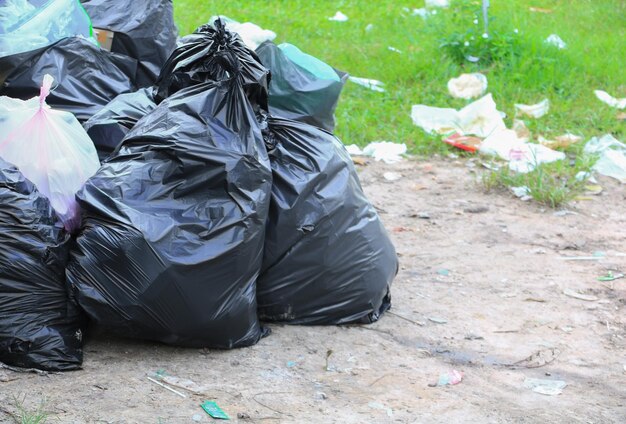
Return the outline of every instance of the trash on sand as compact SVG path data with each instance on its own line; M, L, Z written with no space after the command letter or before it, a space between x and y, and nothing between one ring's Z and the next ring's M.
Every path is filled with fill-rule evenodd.
M356 84L370 89L374 91L381 92L386 92L385 88L383 88L384 84L380 81L376 80L350 76L348 79L352 82Z
M478 151L479 146L482 141L479 137L462 135L458 133L453 134L448 136L443 139L443 143L444 142L465 151L474 152Z
M541 379L531 378L526 378L524 382L524 387L530 389L534 392L545 395L557 395L561 394L563 390L567 385L566 381L556 380Z
M159 381L158 381L151 377L147 377L148 380L166 389L167 390L172 392L183 398L184 398L188 397L184 394L174 389Z
M448 322L446 319L437 317L428 317L428 320L434 323L439 324L447 324Z
M242 40L250 49L255 50L263 43L266 41L273 41L276 37L276 33L270 30L264 29L254 23L248 22L241 23L225 16L214 16L209 19L209 22L213 22L220 17L225 24L226 29L230 31L235 32L240 36Z
M554 362L561 352L558 348L547 348L546 349L542 349L535 352L531 355L523 359L516 362L510 364L506 364L507 367L515 369L516 368L539 368Z
M541 136L538 136L538 142L543 145L551 149L568 148L573 144L577 143L582 140L582 137L574 134L567 133L562 135L554 137L554 140L548 140Z
M328 20L333 21L339 22L343 22L348 21L349 18L344 14L340 11L337 11L335 15L333 17L329 17Z
M596 154L600 156L598 160L595 164L593 170L603 175L617 179L622 183L626 183L626 145L615 138L611 134L607 134L599 138L594 137L585 144L584 152L590 154Z
M459 75L459 77L450 79L447 85L450 95L456 98L469 99L483 95L486 90L488 85L487 78L482 73L476 73L466 74L467 73Z
M362 151L363 156L371 156L377 161L383 161L388 164L392 164L402 160L402 155L406 154L407 150L406 144L400 143L402 144L385 141L378 142L369 143Z
M533 118L539 118L547 114L549 110L550 103L547 98L536 104L531 105L521 104L514 104L515 109L517 114Z
M403 176L402 174L394 172L386 172L383 174L383 178L387 181L392 182L400 180Z
M413 105L411 115L414 124L422 128L429 133L434 133L444 134L455 131L463 135L475 135L479 137L486 137L495 132L506 128L501 113L497 110L491 94L490 93L475 101L458 111L451 108L441 108L424 105Z
M538 164L549 163L564 159L566 157L564 153L555 151L539 144L529 143L519 139L513 130L504 129L495 133L484 139L480 146L479 151L486 154L496 155L509 162L509 168L515 172L526 173L535 169Z
M563 293L567 296L586 301L596 301L600 299L596 296L583 294L571 289L565 289L564 288Z
M433 387L437 386L456 385L462 382L464 376L464 372L456 370L452 370L441 374L436 384L429 386Z
M437 274L443 276L448 276L450 273L451 272L447 269L443 268L437 270ZM431 219L430 218L429 214L427 219ZM422 216L419 217L422 218Z
M524 201L526 201L532 199L530 195L530 188L526 186L519 186L515 187L510 187L510 188L514 195Z
M611 271L610 271L604 276L598 277L597 280L600 281L604 282L618 280L616 279L624 278L625 275L623 273L619 273L615 274Z
M557 34L551 34L546 38L545 43L552 45L558 48L559 49L564 49L568 46L567 45Z
M450 3L450 0L425 0L425 6L428 8L445 8L449 7Z
M626 109L626 98L622 98L618 99L612 96L606 92L601 90L595 90L594 92L596 96L599 100L612 107L619 109Z
M385 411L388 417L392 417L393 416L393 412L392 408L386 406L380 403L376 402L372 402L368 403L368 406L374 409L382 410Z
M78 229L80 225L80 209L75 197L76 193L83 185L98 169L100 165L94 144L76 118L71 113L50 108L46 103L46 99L50 93L54 79L51 75L45 74L39 96L26 101L0 96L0 157L17 166L25 177L32 181L40 192L46 196L64 224L66 229L71 232Z
M218 406L216 402L212 401L205 401L200 405L205 412L215 419L219 419L230 420L230 417Z

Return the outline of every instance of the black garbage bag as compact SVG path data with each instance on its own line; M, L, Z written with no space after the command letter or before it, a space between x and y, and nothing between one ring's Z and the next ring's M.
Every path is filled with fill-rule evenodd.
M127 93L119 95L89 119L83 126L94 143L101 161L109 157L118 146L126 134L133 128L137 121L154 109L157 106L154 100L152 92L154 88L144 88L132 93Z
M68 280L80 305L97 324L121 335L192 347L230 348L255 344L262 335L256 308L256 280L261 267L265 227L271 192L271 170L261 130L243 89L239 62L227 45L219 51L221 60L207 65L223 67L227 78L217 83L205 83L178 90L137 123L124 139L121 146L76 196L84 211L83 227L67 268Z
M136 72L136 61L128 57L111 53L101 49L88 40L80 37L64 38L53 45L36 50L0 58L0 95L26 100L39 95L42 80L45 74L53 75L56 84L46 101L51 107L71 112L83 123L119 94L135 91L132 81Z
M146 87L154 84L162 66L176 47L177 30L173 17L173 9L172 0L135 0L131 1L111 0L80 0L90 17L94 28L111 32L98 39L110 37L110 51L132 57L138 61L138 70L135 82L138 87Z
M266 41L258 47L256 51L261 61L271 71L271 83L269 89L269 105L271 114L277 116L305 122L332 132L335 126L335 119L334 114L342 90L348 77L345 73L336 71L325 64L304 54L291 45L284 45L291 51L295 51L295 55L304 58L308 65L299 64L291 60L283 50L270 41Z
M69 299L65 278L65 269L70 239L47 199L12 165L0 158L0 361L15 366L54 371L78 369L82 363L82 340L84 319L81 313Z
M374 208L365 197L350 157L339 140L329 133L310 125L286 119L270 118L265 133L269 145L276 146L269 152L273 175L272 199L267 227L263 268L257 284L257 300L261 320L284 321L294 324L324 324L369 323L377 320L390 306L390 285L398 270L398 262L395 250Z

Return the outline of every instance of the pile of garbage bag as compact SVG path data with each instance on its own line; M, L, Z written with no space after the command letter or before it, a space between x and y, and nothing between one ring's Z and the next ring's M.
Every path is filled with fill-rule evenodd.
M390 306L390 287L399 267L395 250L376 212L363 193L353 162L340 141L329 131L335 123L331 115L346 77L330 68L308 69L309 84L317 78L329 84L310 97L303 85L291 84L291 104L285 97L282 109L271 105L274 81L298 81L307 63L288 55L292 63L274 74L260 57L219 19L182 38L143 88L134 75L126 74L127 89L108 92L76 86L93 79L61 79L55 88L47 76L37 98L21 101L27 91L0 99L0 123L10 122L13 128L40 128L23 133L25 146L44 142L67 159L42 162L44 148L31 153L35 167L4 153L16 131L0 132L0 168L1 226L21 226L17 236L9 229L2 233L11 249L0 249L1 272L7 273L0 286L0 362L55 371L81 367L85 317L97 328L117 335L187 347L232 348L252 345L269 332L261 323L279 321L294 324L374 323ZM51 47L62 56L81 52L63 52L64 43L85 43L102 57L134 60L146 75L155 70L153 57L108 52L85 38L69 36L38 50L41 57L50 56ZM126 25L121 14L103 27L122 42ZM72 193L72 221L66 219L56 193ZM99 9L103 20L110 1L82 1L88 11ZM65 76L89 66L90 57L66 64ZM73 177L53 191L51 181L64 170ZM65 119L57 134L40 129L56 119ZM171 2L159 1L154 11L171 17ZM41 83L40 68L35 67L27 78ZM29 74L23 66L15 66L9 74ZM85 131L75 131L76 117L84 122ZM2 105L7 110L22 108L20 114L2 114ZM98 103L85 101L89 96L101 96ZM74 140L71 150L58 147ZM19 320L24 323L18 327L8 325ZM85 137L94 142L85 149ZM52 75L59 69L46 65ZM37 278L25 279L28 271Z

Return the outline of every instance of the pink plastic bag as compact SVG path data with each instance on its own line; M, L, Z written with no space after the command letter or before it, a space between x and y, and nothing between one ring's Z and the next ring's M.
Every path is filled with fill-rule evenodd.
M39 191L47 197L68 231L73 231L80 226L80 211L75 199L75 193L83 186L84 182L96 172L99 167L99 160L93 143L76 118L70 113L52 109L44 102L51 89L53 77L45 74L39 96L26 101L0 96L0 157L17 166L24 176L36 185Z

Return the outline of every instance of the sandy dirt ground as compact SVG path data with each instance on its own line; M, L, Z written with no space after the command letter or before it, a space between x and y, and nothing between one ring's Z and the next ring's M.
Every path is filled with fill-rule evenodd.
M604 191L592 200L580 201L559 212L517 199L506 193L484 193L477 181L470 161L433 159L429 162L409 160L393 165L374 163L359 167L363 186L384 220L396 244L402 267L392 287L393 310L372 326L306 327L271 325L272 334L253 347L229 351L185 349L98 336L87 340L83 371L43 375L0 370L0 422L13 422L17 397L31 411L44 399L49 423L207 423L213 421L198 405L204 400L214 400L238 423L624 423L626 416L626 278L601 282L597 277L626 271L626 189L611 180L599 179ZM527 377L567 382L561 394L543 395L524 386ZM160 370L185 398L158 386L146 378ZM453 370L465 373L460 384L431 387L444 374ZM403 178L390 183L383 176L386 171L401 174ZM567 257L594 257L590 260L568 260Z

